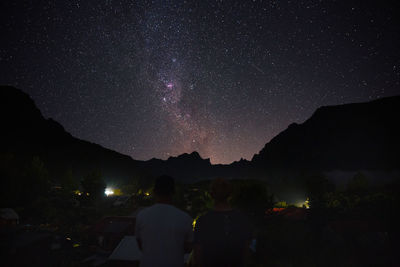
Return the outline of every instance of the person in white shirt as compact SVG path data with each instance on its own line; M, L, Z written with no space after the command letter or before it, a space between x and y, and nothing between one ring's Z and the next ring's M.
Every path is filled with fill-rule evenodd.
M184 253L190 253L193 240L192 219L188 214L175 207L171 204L173 195L175 190L174 179L168 176L161 176L156 179L154 187L154 192L156 199L156 204L144 209L137 215L135 233L139 247L142 251L142 257L140 263L140 267L177 267L184 266Z

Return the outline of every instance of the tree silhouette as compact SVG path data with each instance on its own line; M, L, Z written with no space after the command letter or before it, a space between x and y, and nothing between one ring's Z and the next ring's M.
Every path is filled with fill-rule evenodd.
M357 194L366 192L367 188L368 190L369 183L368 179L363 173L359 172L357 173L356 173L352 179L348 182L347 187L348 192L353 193L357 193Z
M96 171L93 171L84 177L81 183L84 192L88 197L88 198L92 200L96 200L102 198L104 195L106 185L100 173Z
M262 181L252 180L242 180L234 183L234 188L231 200L232 205L252 215L263 215L266 209L272 208L273 204L273 198L271 194L269 194L267 186Z

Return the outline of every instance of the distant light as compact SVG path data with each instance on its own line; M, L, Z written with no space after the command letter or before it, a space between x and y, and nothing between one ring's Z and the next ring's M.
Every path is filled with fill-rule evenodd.
M305 208L309 209L310 207L310 199L307 197L304 203Z
M145 192L145 195L148 196L151 194L149 192Z
M197 220L199 217L198 215L193 221L192 223L193 231L195 228Z
M109 188L106 188L105 191L105 195L108 196L115 194L114 193L113 189Z
M306 198L306 200L297 202L295 205L298 207L300 207L308 209L310 208L310 203L309 198Z

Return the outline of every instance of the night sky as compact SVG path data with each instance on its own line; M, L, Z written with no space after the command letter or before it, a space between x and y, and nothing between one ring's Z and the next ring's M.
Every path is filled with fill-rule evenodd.
M399 9L388 1L202 1L114 1L110 0L80 1L48 1L0 1L1 19L0 84L10 84L30 94L45 117L51 117L62 124L66 130L75 136L131 156L135 159L165 158L197 150L203 158L210 158L212 163L228 163L243 158L250 159L272 138L293 122L302 123L320 106L366 101L400 93L400 28Z

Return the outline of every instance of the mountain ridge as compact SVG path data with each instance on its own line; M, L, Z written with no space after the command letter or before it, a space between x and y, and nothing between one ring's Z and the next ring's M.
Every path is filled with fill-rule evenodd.
M255 165L264 162L266 168L274 168L274 164L282 168L297 168L301 167L323 170L344 169L398 169L400 165L395 154L400 148L398 135L400 134L396 116L400 111L400 96L393 96L367 102L321 107L316 110L311 117L301 124L292 124L268 142L261 151L253 156L252 161ZM294 155L302 155L295 158L284 150L289 150ZM350 158L349 154L360 159L359 161ZM367 157L374 152L378 157ZM332 164L326 163L328 155ZM345 159L350 163L348 164L339 158ZM314 160L317 164L313 165Z
M236 178L253 178L264 179L272 171L302 170L313 171L374 169L386 170L400 169L396 154L400 149L398 137L400 133L395 114L400 114L400 95L362 103L357 103L319 107L308 120L300 124L293 123L272 139L249 161L241 159L230 164L211 164L210 158L203 159L198 152L186 153L163 160L154 158L146 161L136 160L129 156L87 141L74 137L64 129L62 125L50 118L46 120L29 95L16 88L8 86L0 86L1 103L0 114L2 123L7 126L2 132L0 153L13 153L27 157L37 155L43 158L54 171L73 169L79 177L93 169L101 171L108 180L127 180L140 176L152 177L164 174L174 176L177 180L188 183L217 177Z

